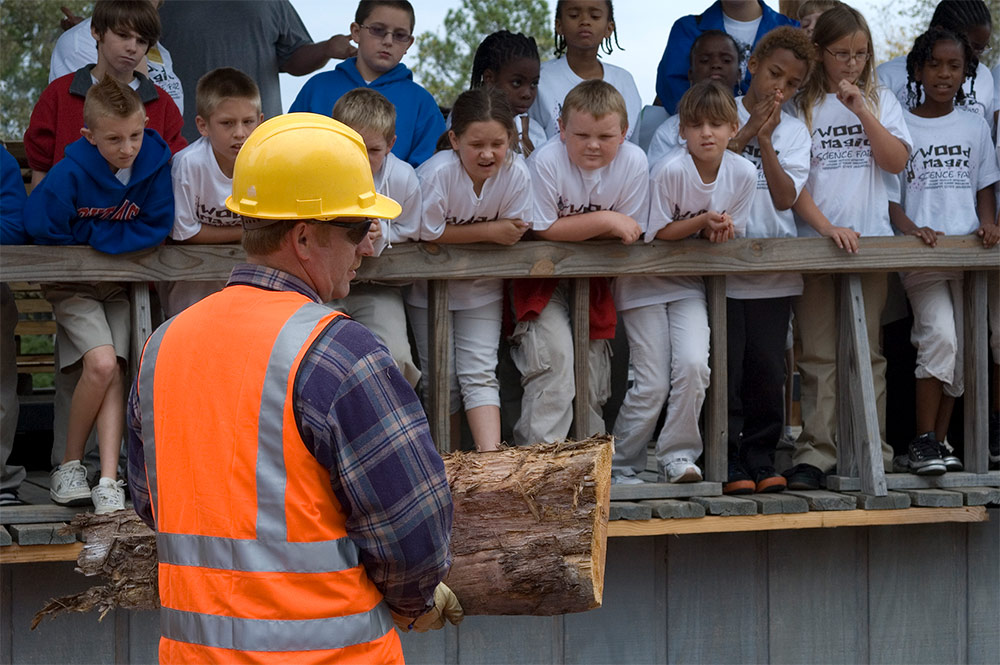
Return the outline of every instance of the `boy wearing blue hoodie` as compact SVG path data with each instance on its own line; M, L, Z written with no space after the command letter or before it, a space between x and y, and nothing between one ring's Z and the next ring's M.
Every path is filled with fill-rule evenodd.
M413 81L411 71L400 61L413 42L414 12L412 5L407 0L362 0L357 7L355 22L351 24L351 37L358 45L358 55L345 60L332 71L316 74L304 85L290 108L290 112L304 111L329 116L334 105L342 95L352 89L368 87L378 91L392 102L396 110L396 141L390 152L415 167L433 155L437 140L445 130L445 122L435 100L423 87Z
M174 208L167 143L153 130L146 129L146 112L136 91L107 76L88 91L84 105L82 138L67 146L64 159L56 163L28 198L24 216L25 231L38 244L65 245L88 245L102 252L117 254L151 248L161 243L172 229ZM124 482L117 480L117 466L124 425L123 367L129 354L130 303L123 285L103 282L52 284L43 289L56 317L60 372L73 371L82 363L82 373L71 401L64 461L51 473L50 496L59 505L75 505L92 501L97 515L124 509ZM96 424L101 467L100 482L91 491L82 459L88 434Z

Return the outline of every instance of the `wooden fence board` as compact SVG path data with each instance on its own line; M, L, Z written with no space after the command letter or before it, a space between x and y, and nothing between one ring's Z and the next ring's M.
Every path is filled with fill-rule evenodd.
M704 434L705 478L710 481L721 482L728 480L728 427L727 386L728 382L727 367L727 320L726 281L724 275L705 278L705 286L710 328L710 356L709 360L711 381L706 395L705 430Z
M972 665L993 665L1000 660L1000 583L1000 566L997 558L998 544L1000 540L1000 509L989 508L989 522L968 526L967 541L967 661Z
M964 363L964 419L964 465L967 472L982 473L987 471L989 462L988 441L988 374L987 369L989 351L987 345L987 274L983 272L966 272L964 282Z
M440 453L444 454L458 448L460 441L450 441L450 378L448 370L451 356L452 322L448 304L447 282L440 280L431 280L428 284L428 350L427 354L430 367L421 369L428 384L427 397L427 415L433 439Z
M991 471L984 473L952 472L935 476L923 476L907 473L885 474L886 486L888 490L945 488L960 487L1000 487L1000 471ZM862 488L858 478L832 475L826 478L828 488L835 491L858 491Z
M575 395L573 402L573 431L576 439L583 439L598 433L589 431L590 427L589 419L590 383L589 354L590 343L589 320L590 306L589 302L590 282L586 277L572 280L570 312L573 335Z

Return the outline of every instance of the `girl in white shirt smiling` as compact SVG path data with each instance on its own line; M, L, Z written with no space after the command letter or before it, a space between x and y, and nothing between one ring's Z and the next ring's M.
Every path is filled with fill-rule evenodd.
M446 136L452 149L439 151L416 170L422 187L423 209L420 240L440 243L459 244L482 242L509 245L518 241L527 229L531 210L530 178L522 157L509 149L516 136L513 115L503 92L487 87L466 91L457 98L452 111L452 126ZM500 443L499 383L496 376L502 307L502 280L497 279L453 280L448 283L449 308L453 318L451 411L457 415L459 390L477 451L497 450ZM422 368L428 368L428 320L426 282L415 282L406 298Z

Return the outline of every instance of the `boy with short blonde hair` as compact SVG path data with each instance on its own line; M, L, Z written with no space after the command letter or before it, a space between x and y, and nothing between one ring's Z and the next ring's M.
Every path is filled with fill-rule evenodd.
M139 96L134 90L108 76L88 91L83 111L87 127L82 130L84 137L66 147L66 157L55 165L32 192L25 207L25 229L37 244L87 244L102 252L117 254L155 247L166 238L173 220L173 200L170 184L170 148L156 132L145 128L147 117ZM117 480L117 466L124 424L124 391L122 370L129 357L130 304L127 292L121 284L102 282L47 285L44 290L56 316L60 372L73 372L82 364L82 375L72 395L63 462L51 473L50 496L54 502L68 506L92 501L98 515L124 508L123 482ZM86 440L96 423L101 465L101 480L92 490L88 487L86 470L81 463Z
M196 88L196 125L201 137L175 156L172 169L175 217L170 237L179 243L192 244L234 244L240 242L242 232L241 217L226 208L225 202L232 190L232 175L236 157L243 144L262 119L260 94L257 85L249 76L235 68L217 68L201 77ZM158 285L164 312L168 318L205 297L224 288L227 280L190 282L184 281L163 282Z
M552 140L537 148L529 158L535 209L532 231L543 240L578 241L600 238L617 238L626 245L638 239L646 222L648 199L648 165L641 147L624 141L628 123L625 101L615 88L602 80L588 80L578 85L566 95L559 120L560 140ZM514 281L512 302L517 323L511 341L511 355L522 376L523 396L520 416L513 430L517 445L565 440L571 424L575 389L569 308L569 281L554 279L527 279ZM602 410L610 391L610 340L614 338L617 315L607 278L590 279L590 388L587 432L576 432L577 438L605 431Z
M422 204L418 180L413 167L390 152L396 140L395 124L396 114L395 107L385 96L370 88L359 88L342 95L333 108L333 118L349 126L360 134L366 146L377 193L388 196L401 204L402 212L398 218L375 223L370 231L375 257L396 243L419 240ZM414 363L407 333L405 309L400 284L383 282L364 282L353 284L349 295L331 304L366 326L386 345L399 369L411 386L416 386L421 374Z

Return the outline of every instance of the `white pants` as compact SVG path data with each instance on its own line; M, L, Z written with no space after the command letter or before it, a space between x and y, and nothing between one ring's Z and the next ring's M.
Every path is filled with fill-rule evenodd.
M542 442L548 443L565 440L569 432L573 419L573 402L575 395L574 350L568 302L568 282L563 282L557 288L549 301L535 320L518 322L511 338L511 356L521 376L521 384L524 390L520 416L514 427L514 440L517 445L529 445ZM588 362L590 371L587 432L576 432L578 439L605 431L602 409L610 394L610 340L590 340Z
M667 406L666 418L656 443L655 453L660 467L680 458L695 460L702 454L703 446L698 421L709 383L710 369L708 364L710 331L708 321L706 301L703 297L690 297L668 303L639 307L621 312L629 343L634 380L624 399L614 429L616 444L612 465L613 471L628 473L644 471L646 464L646 448L652 437L658 417L665 402Z
M942 381L944 394L956 398L964 393L964 326L963 281L959 279L938 281L906 286L906 290L913 312L914 321L911 333L911 343L917 348L917 364L915 375L917 379L934 378Z
M450 413L457 413L462 406L467 410L482 406L500 406L499 385L496 372L502 312L502 300L498 300L473 309L449 311L452 321L451 351L448 371L450 379ZM428 308L406 304L418 350L421 367L428 369ZM423 392L426 401L428 385L424 382Z
M345 313L371 330L386 346L400 371L411 386L416 386L422 374L413 361L411 347L407 333L406 314L400 287L385 284L353 283L349 294L344 298L328 303L331 307Z

